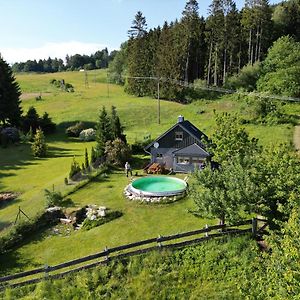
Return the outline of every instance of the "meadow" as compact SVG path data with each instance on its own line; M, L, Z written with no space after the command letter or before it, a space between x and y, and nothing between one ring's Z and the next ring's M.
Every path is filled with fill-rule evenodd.
M0 235L5 234L16 217L19 205L31 218L45 206L44 189L50 189L54 186L56 190L66 191L72 187L64 185L64 179L68 174L73 157L81 164L84 159L84 151L87 147L89 154L94 142L85 143L65 136L65 128L77 121L89 122L93 127L100 111L104 105L109 112L111 105L116 107L130 144L147 136L156 137L172 126L177 120L177 116L181 114L209 136L213 133L215 113L227 112L236 113L247 117L247 111L243 107L243 103L235 100L230 96L225 96L212 100L199 100L186 105L168 101L161 101L161 124L157 123L157 100L146 97L138 98L124 93L123 87L107 83L105 70L87 72L88 86L84 72L70 72L50 74L19 74L15 77L20 84L24 97L22 104L24 113L33 105L41 115L46 111L57 125L57 133L46 137L50 152L44 159L35 159L32 155L28 143L0 149L0 191L13 191L21 194L18 199L0 208ZM92 182L70 196L77 208L87 204L96 204L123 211L124 215L118 219L87 232L79 231L66 235L54 235L47 232L32 236L25 245L5 255L0 255L0 273L9 273L46 264L54 264L102 250L106 246L113 246L157 236L190 230L203 227L206 223L213 224L216 220L204 220L197 218L187 211L195 206L189 197L172 204L150 206L126 201L122 193L128 181L122 170L114 170L107 178ZM270 126L244 124L250 135L259 138L261 144L266 145L291 142L294 128L290 125L276 125ZM64 92L50 85L50 79L63 79L74 86L75 93ZM135 171L141 174L141 167L147 156L138 156L134 165ZM300 110L298 104L285 105L285 110L291 114L297 114ZM34 98L39 93L43 99L38 101Z

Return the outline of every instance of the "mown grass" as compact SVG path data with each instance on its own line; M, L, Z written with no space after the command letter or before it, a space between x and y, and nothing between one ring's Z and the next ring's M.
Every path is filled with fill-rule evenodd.
M240 114L247 117L242 104L225 97L213 101L203 100L187 105L161 100L161 124L157 124L157 101L148 97L138 98L124 93L122 87L106 83L106 71L88 72L89 87L85 87L85 75L81 72L71 72L52 74L21 74L16 76L24 93L42 93L42 101L36 101L34 96L23 101L22 106L25 113L30 106L35 106L40 115L46 110L58 125L58 133L47 137L49 148L49 156L43 159L33 159L29 145L14 146L4 149L0 148L0 191L13 191L21 193L19 199L0 209L0 234L5 234L7 226L13 222L20 206L31 217L44 207L44 189L51 189L53 185L60 191L70 187L64 187L64 179L68 174L73 155L81 165L84 159L84 149L87 148L89 152L94 143L84 143L74 139L67 138L64 131L69 124L80 121L95 123L99 112L103 105L109 110L112 104L116 106L130 144L150 134L153 139L175 124L180 113L208 135L214 131L215 113L227 112ZM121 193L127 182L122 172L115 172L106 181L92 183L71 196L78 207L87 204L98 204L124 211L124 217L87 232L77 232L68 237L38 235L32 238L31 242L8 255L0 257L0 265L3 269L10 267L19 269L28 268L40 264L52 264L100 250L106 246L112 246L162 234L174 233L201 227L208 221L197 219L186 212L193 204L189 198L167 206L146 206L126 201ZM250 134L259 138L263 145L292 141L293 127L289 125L272 126L252 125L244 125ZM75 93L64 92L51 86L49 82L52 78L65 80L75 87ZM299 108L295 105L294 110Z

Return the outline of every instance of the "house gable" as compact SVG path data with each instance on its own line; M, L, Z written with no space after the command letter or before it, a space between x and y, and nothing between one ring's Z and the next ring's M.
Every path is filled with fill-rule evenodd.
M207 139L207 136L198 129L191 123L188 121L184 121L177 123L172 127L147 146L144 148L147 153L154 145L154 143L158 143L160 148L173 148L178 149L186 147L195 143L199 145L203 148L205 148L204 143L203 145L202 139Z

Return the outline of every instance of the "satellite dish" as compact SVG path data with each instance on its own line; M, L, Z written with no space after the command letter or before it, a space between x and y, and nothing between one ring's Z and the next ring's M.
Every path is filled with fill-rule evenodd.
M159 143L157 142L156 143L155 141L154 146L156 149L159 147Z

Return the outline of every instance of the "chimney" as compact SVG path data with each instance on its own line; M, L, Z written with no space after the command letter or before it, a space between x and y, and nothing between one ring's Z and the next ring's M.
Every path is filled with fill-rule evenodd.
M184 121L184 116L180 115L178 117L178 123L180 123Z

